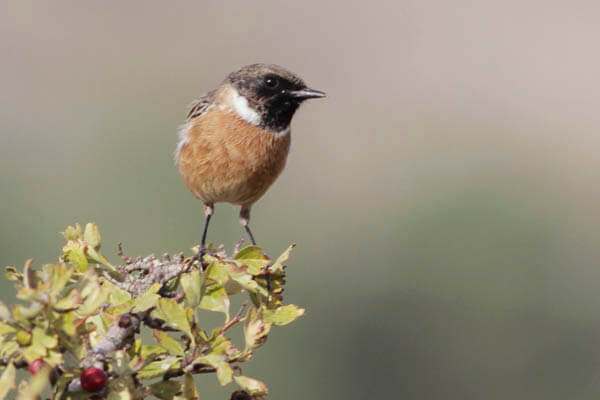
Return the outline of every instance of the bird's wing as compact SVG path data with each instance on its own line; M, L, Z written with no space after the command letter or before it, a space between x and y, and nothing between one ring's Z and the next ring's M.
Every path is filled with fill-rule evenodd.
M205 113L213 102L215 93L214 89L213 91L207 93L191 103L189 109L186 119L186 121L190 121L192 119Z

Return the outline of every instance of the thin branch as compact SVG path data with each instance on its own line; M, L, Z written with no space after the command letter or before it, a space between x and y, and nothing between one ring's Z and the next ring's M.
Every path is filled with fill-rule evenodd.
M245 301L242 305L239 310L231 320L223 326L221 330L221 335L225 332L230 328L237 323L241 321L243 313L248 304L248 301Z

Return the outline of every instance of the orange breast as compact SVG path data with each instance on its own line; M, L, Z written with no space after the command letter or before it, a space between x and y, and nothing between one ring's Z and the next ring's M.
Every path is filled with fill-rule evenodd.
M262 196L283 170L290 147L290 134L279 137L256 126L249 124L232 112L215 108L189 122L187 128L187 141L180 150L178 162L179 170L188 189L197 197L207 203L224 202L241 205L251 205Z

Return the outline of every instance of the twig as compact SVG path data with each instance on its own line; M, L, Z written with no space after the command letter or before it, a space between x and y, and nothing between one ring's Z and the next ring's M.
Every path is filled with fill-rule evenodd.
M221 330L221 335L225 332L230 328L237 323L242 319L242 315L244 311L248 304L248 301L245 301L242 305L239 310L231 320L223 326Z

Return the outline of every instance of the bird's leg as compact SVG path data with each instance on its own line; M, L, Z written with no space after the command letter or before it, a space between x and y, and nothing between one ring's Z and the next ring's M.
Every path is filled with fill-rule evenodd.
M239 219L240 223L244 228L250 238L251 241L253 245L256 245L256 242L253 236L249 227L250 213L250 206L242 206L240 212Z
M206 240L208 229L209 223L214 212L214 204L210 203L205 203L204 206L205 217L205 221L201 244L199 251L194 256L191 261L193 263L197 260L202 266L202 261L203 255L209 253L208 249L206 247Z
M241 224L244 228L250 238L252 244L256 246L256 242L249 227L250 214L250 210L251 206L242 206L240 212L239 219ZM265 274L267 290L270 294L271 288L271 277L267 268Z
M201 243L201 250L206 248L205 243L206 245L206 239L210 220L214 212L214 204L209 203L205 203L204 207L205 217L205 222Z

